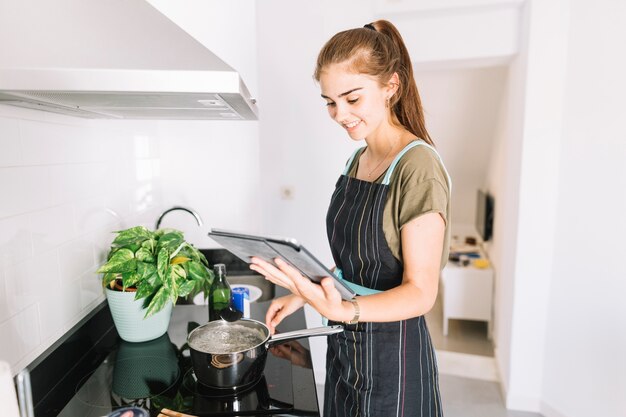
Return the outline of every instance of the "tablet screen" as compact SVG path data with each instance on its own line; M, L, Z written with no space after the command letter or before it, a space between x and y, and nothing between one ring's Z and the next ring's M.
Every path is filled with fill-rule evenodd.
M275 265L274 259L279 257L300 271L301 274L318 283L326 276L332 276L335 280L335 286L345 300L349 300L356 295L352 290L340 281L319 261L293 239L257 236L216 229L212 229L209 236L224 247L245 262L250 263L252 257L257 257Z

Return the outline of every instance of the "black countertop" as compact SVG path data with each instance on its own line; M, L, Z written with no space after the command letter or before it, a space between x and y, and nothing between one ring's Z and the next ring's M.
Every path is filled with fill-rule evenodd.
M120 349L132 350L143 345L125 342L120 339L113 324L106 300L84 320L29 366L36 417L58 416L103 416L119 406L113 403L108 392L89 393L91 391L107 391L92 383L100 374L108 374L109 384L113 365L109 364L121 355ZM312 368L302 366L294 360L279 359L269 355L265 371L271 389L276 384L270 380L280 377L283 387L288 384L291 388L288 394L289 404L293 404L293 413L280 412L280 415L306 415L319 416L316 389ZM178 305L174 307L167 335L163 336L165 346L175 346L174 350L182 348L186 341L188 329L196 325L206 323L208 318L207 306ZM304 313L301 309L284 320L278 329L283 332L306 328ZM263 322L269 302L251 303L251 317ZM103 397L103 406L86 408L90 401L85 400L86 391L90 396ZM297 341L308 351L309 344L307 339ZM184 372L177 372L176 383L183 377ZM277 296L282 294L283 290L277 290Z

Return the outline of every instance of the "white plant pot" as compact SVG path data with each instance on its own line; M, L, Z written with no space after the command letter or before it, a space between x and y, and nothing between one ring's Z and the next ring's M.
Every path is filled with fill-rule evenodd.
M166 333L169 325L172 309L172 304L170 300L163 309L149 317L144 319L146 310L143 307L144 300L134 300L135 294L134 292L113 291L106 287L106 294L110 310L118 333L123 340L130 342L143 342L155 339Z

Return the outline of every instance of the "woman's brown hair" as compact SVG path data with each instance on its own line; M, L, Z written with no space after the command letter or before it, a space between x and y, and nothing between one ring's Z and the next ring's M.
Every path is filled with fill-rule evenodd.
M412 66L408 51L400 34L394 25L386 20L378 20L362 28L352 29L340 32L333 36L323 47L318 56L314 77L319 82L322 72L327 65L348 62L351 69L358 73L367 74L376 78L382 86L387 84L395 72L400 79L398 89L391 99L390 104L394 121L400 124L413 134L433 146L433 142L426 129L422 106L417 87L414 79Z

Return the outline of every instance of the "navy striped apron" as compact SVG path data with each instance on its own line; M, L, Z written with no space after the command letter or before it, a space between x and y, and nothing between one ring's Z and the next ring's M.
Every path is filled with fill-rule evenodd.
M379 323L363 322L352 325L345 325L345 331L328 337L327 368L325 391L324 417L360 416L383 417L401 416L438 417L443 415L439 390L437 365L434 351L424 316L395 322ZM348 172L358 151L353 154L336 185L327 215L327 231L333 257L342 279L360 295L365 295L394 288L402 283L403 264L394 257L386 241L383 231L383 213L393 170L404 153L414 146L422 145L434 149L419 139L410 143L396 157L388 169L382 183L373 183L349 177Z

